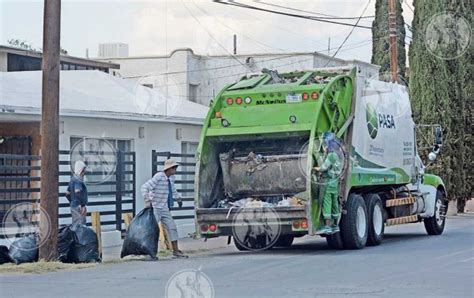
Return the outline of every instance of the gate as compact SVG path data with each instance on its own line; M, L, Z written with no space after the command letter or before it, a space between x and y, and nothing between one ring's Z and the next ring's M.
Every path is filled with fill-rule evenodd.
M87 183L87 177L93 178L105 174L100 172L86 172L86 184L88 188L89 201L88 206L88 217L92 211L99 211L103 229L112 228L123 232L124 228L122 216L123 213L131 213L135 216L136 170L136 159L135 152L124 152L120 150L108 153L115 155L116 163L112 173L103 181L93 184ZM40 183L41 157L36 155L0 154L0 227L3 226L5 213L16 204L23 203L40 203ZM59 165L59 187L58 191L59 205L59 224L66 224L70 223L71 214L69 208L69 203L65 197L66 191L72 171L71 170L70 151L61 150ZM86 152L90 154L104 154L104 152ZM0 239L5 237L1 234Z

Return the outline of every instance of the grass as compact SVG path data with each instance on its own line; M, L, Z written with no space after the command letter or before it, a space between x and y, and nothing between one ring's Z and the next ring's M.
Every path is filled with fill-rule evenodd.
M89 263L73 264L63 263L58 261L52 262L39 261L34 263L25 263L18 265L11 263L0 265L0 273L32 273L37 274L51 272L55 272L60 270L71 269L78 269L91 268L97 266L97 263Z

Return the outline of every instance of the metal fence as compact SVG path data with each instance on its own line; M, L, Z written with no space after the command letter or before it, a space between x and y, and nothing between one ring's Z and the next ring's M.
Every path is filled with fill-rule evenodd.
M190 210L194 210L194 181L195 167L196 163L194 154L186 154L167 152L159 152L153 149L151 157L152 161L152 176L162 169L165 160L171 158L177 161L180 165L176 174L177 178L175 182L177 190L182 196L184 204L182 208L174 207L170 209L175 220L186 219L194 219L194 212L189 212ZM192 202L191 204L185 202Z
M123 218L123 213L131 213L135 216L136 170L136 157L135 152L123 152L119 150L108 154L114 154L116 163L111 173L102 182L91 184L87 183L89 200L88 207L88 217L92 211L99 211L102 227L115 226L116 230L124 231ZM0 227L4 222L5 214L15 205L21 203L40 203L40 183L41 157L36 155L26 155L0 154ZM61 150L59 165L59 187L58 191L59 207L59 224L67 223L70 216L69 203L65 197L66 191L72 171L71 170L70 151ZM104 176L103 172L86 172L86 177ZM99 155L105 152L95 152Z

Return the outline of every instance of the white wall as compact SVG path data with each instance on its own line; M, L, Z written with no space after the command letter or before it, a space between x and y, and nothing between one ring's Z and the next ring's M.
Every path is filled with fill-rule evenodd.
M7 63L8 60L7 55L8 57L7 53L3 52L0 52L0 72L7 72L8 68L8 64Z

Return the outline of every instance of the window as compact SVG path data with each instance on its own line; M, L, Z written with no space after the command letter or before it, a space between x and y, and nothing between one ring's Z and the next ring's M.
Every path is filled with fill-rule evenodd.
M189 95L188 97L191 102L193 102L197 103L197 94L198 84L189 84Z
M70 137L71 161L71 170L73 170L73 163L79 159L85 161L88 166L88 172L86 172L86 181L89 192L107 192L116 190L115 182L116 178L115 172L117 163L114 151L119 150L123 152L130 152L132 148L132 140L127 140L79 137ZM132 183L124 183L124 190L132 190ZM127 174L123 176L123 180L132 180L132 174ZM132 165L125 165L123 168L124 171L129 171L133 169ZM124 161L132 161L131 155L124 155Z

